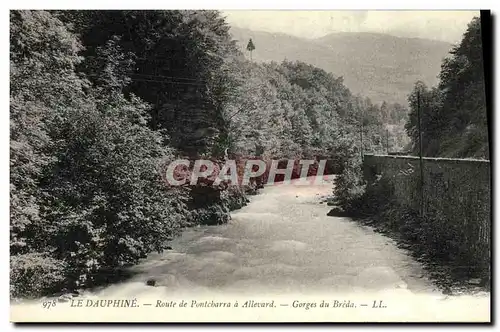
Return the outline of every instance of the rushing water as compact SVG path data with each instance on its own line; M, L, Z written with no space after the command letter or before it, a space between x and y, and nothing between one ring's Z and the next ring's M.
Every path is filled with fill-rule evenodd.
M321 197L331 194L332 186L331 181L323 181L321 185L278 185L266 187L259 195L252 197L249 205L232 213L232 220L226 225L200 227L188 229L170 245L174 249L158 254L153 254L133 269L136 276L124 284L114 285L102 291L107 294L136 283L147 291L146 280L154 279L159 292L205 291L238 292L292 292L329 291L356 292L391 289L405 289L414 293L432 292L436 289L426 276L421 266L402 250L398 248L392 240L366 227L361 226L347 218L326 216L331 207L320 203ZM141 291L134 287L134 292Z
M231 221L224 225L199 227L188 229L171 243L172 249L159 254L152 254L132 269L135 274L130 280L86 292L78 298L85 299L150 298L153 306L160 299L170 299L185 296L196 298L233 295L250 297L261 294L276 296L291 295L298 299L315 294L326 296L341 294L347 299L368 294L389 294L403 296L402 300L392 301L391 317L382 318L390 320L433 320L466 318L459 310L475 310L472 317L483 320L489 315L489 294L473 304L470 299L448 303L453 309L445 310L441 300L444 296L430 280L421 265L402 249L398 248L393 240L347 218L326 216L331 207L321 203L321 198L332 193L332 181L323 181L320 185L278 185L265 187L261 193L251 198L251 202L245 207L232 213ZM79 321L89 319L126 321L131 320L172 320L176 317L165 318L152 311L145 311L140 315L125 314L118 309L113 317L110 311L89 312L84 318L80 311L67 309L64 314L60 311L58 319ZM381 312L372 312L370 316L353 316L352 320L379 320ZM182 316L182 320L204 320L203 312L198 312L196 316ZM28 309L25 304L15 306L16 313L22 316ZM299 318L283 311L282 322ZM221 319L222 315L208 312L206 320ZM267 311L268 319L274 321L278 314ZM40 309L40 313L33 316L49 319ZM147 280L155 280L155 287L147 286ZM426 300L431 297L439 301L430 302ZM320 319L331 320L330 315ZM424 305L417 304L424 299ZM402 304L417 306L411 308Z

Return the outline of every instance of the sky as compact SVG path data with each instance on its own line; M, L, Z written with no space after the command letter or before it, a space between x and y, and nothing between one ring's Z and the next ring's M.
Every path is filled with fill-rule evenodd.
M270 32L279 32L305 38L317 38L335 32L366 32L385 33L400 37L414 37L440 40L455 43L459 42L469 23L474 16L479 16L479 11L326 11L295 11L291 10L273 11L256 10L252 11L239 10L241 11L223 11L229 24L242 28Z

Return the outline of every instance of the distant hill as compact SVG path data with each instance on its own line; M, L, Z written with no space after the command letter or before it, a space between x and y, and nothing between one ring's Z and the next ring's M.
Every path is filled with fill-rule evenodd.
M368 97L374 102L396 102L406 105L407 96L410 92L415 81L420 80L431 86L437 83L437 76L440 71L441 63L451 49L453 45L445 42L418 38L402 38L384 34L370 33L335 33L316 39L306 39L279 33L270 33L232 27L231 33L247 56L246 46L248 39L252 38L256 48L253 53L253 59L257 61L266 61L299 60L316 66L332 73L337 76L343 76L345 83L353 93Z

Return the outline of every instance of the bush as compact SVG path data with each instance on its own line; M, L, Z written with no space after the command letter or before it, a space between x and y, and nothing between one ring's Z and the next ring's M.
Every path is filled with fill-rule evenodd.
M30 254L13 255L10 259L10 294L11 298L24 297L33 298L47 295L47 293L58 288L65 283L65 265L63 261L57 260L40 253L28 253Z
M244 206L246 206L249 200L248 199L245 192L246 188L243 188L239 186L229 186L221 195L222 202L228 211L239 209Z
M152 131L145 126L146 107L138 100L128 101L118 98L102 104L98 100L93 106L90 98L86 107L70 109L57 125L58 130L53 135L59 138L60 145L55 153L57 160L47 172L44 204L46 211L44 215L46 222L54 227L54 232L47 234L56 250L56 257L67 262L71 272L67 277L76 282L83 279L86 286L98 282L93 276L100 272L133 264L152 251L161 251L184 224L183 211L184 197L171 194L161 182L160 161L167 162L174 158L172 151L163 147L160 134Z
M191 187L191 198L188 204L188 208L190 209L190 225L214 225L226 223L229 221L230 217L229 212L233 210L238 209L246 205L248 201L243 189L238 185L229 185L225 184L222 186L216 187L209 185L197 185Z
M347 213L355 215L362 213L363 205L362 199L366 189L366 185L363 178L361 159L357 158L353 158L346 161L341 172L335 179L334 192L338 205Z

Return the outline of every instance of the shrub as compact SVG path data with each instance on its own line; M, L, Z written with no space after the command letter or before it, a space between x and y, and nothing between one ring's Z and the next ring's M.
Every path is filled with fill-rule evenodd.
M338 205L346 212L350 214L358 214L362 212L361 210L363 206L362 199L366 189L366 185L363 179L361 159L357 158L353 158L346 161L341 173L335 178L334 192Z
M74 281L84 279L86 284L92 284L97 281L92 276L100 271L123 267L135 263L152 251L161 251L184 224L183 212L184 198L171 194L161 182L159 163L162 159L165 163L174 158L172 151L163 147L160 134L152 131L145 126L146 107L138 100L127 101L119 98L102 104L97 100L93 106L90 98L86 107L69 109L59 123L53 134L61 142L55 153L57 160L48 171L45 180L46 196L43 203L46 208L44 217L55 229L49 235L57 257L67 262L71 273L67 276Z
M248 199L245 192L246 188L243 188L239 186L229 186L226 190L221 193L222 204L224 205L227 211L230 211L238 209L248 204Z
M64 283L65 269L65 265L63 261L57 260L40 253L30 253L26 254L14 255L10 257L10 294L11 298L24 297L32 298L46 295L48 291L56 289Z

